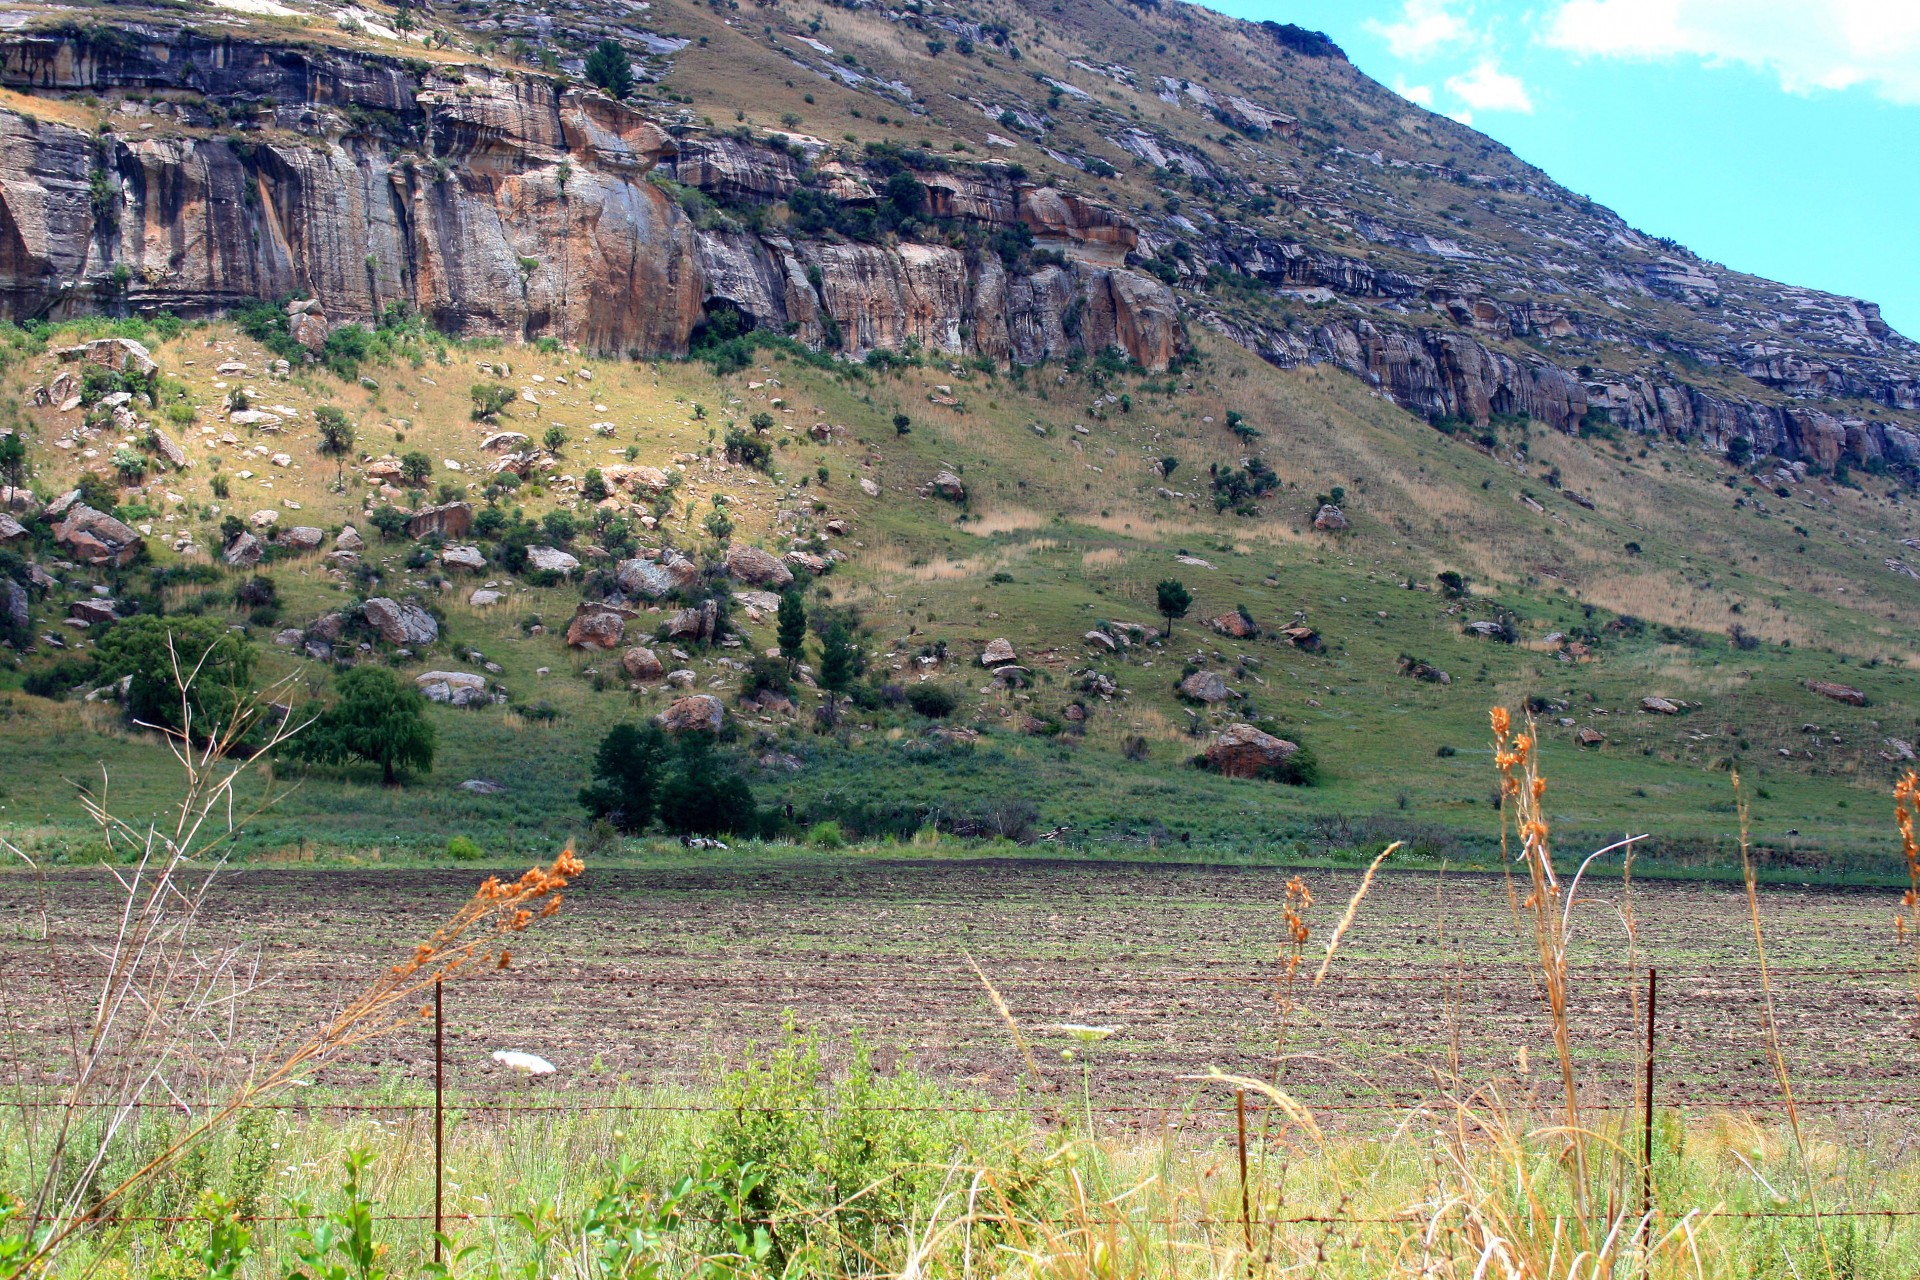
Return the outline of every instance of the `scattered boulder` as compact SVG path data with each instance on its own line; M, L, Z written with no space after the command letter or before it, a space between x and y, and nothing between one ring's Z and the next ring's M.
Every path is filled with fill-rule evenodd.
M636 646L626 650L622 657L622 665L629 678L636 680L652 680L662 678L665 668L652 649L642 646Z
M254 534L242 530L226 546L223 551L223 558L229 566L245 568L257 565L263 554L263 545Z
M1345 531L1349 529L1349 523L1347 518L1339 507L1329 502L1320 506L1313 519L1313 527L1317 530L1325 532Z
M293 339L308 351L317 355L323 350L331 328L325 316L315 307L289 316L289 332Z
M1084 640L1091 646L1107 652L1117 651L1118 645L1114 637L1106 632L1098 630L1093 630L1085 633Z
M1592 499L1572 490L1563 489L1561 492L1563 497L1576 505L1588 510L1595 510L1595 504Z
M358 553L364 549L365 543L362 537L352 525L345 525L334 539L334 550Z
M1639 705L1641 710L1651 713L1665 715L1674 715L1680 712L1681 706L1673 701L1657 696L1647 696L1642 698Z
M494 781L482 779L469 779L460 784L461 789L475 795L496 795L504 793L507 789L504 785Z
M149 349L137 341L123 338L104 338L87 342L79 346L62 349L57 354L61 360L79 360L143 377L150 376L158 371L158 365L152 358Z
M582 602L567 629L566 642L570 647L583 648L613 649L623 642L626 619L618 609Z
M1809 679L1804 686L1810 691L1821 696L1852 706L1863 707L1869 703L1864 692L1850 686L1829 681Z
M676 612L666 625L666 635L671 638L696 640L701 643L711 643L714 639L719 620L718 607L714 601L708 599L699 605L682 609Z
M434 643L438 637L438 626L431 614L414 602L400 603L388 598L376 597L367 600L363 607L364 616L387 643L418 649Z
M1237 723L1228 726L1213 738L1202 755L1207 767L1227 777L1244 778L1258 777L1282 765L1300 749L1297 744L1266 733L1249 724Z
M1189 699L1211 705L1227 700L1232 695L1220 673L1209 671L1198 671L1184 678L1178 685L1179 694Z
M1402 662L1402 673L1408 676L1425 682L1447 686L1451 684L1450 674L1424 661Z
M118 620L117 608L112 600L99 598L86 598L74 602L69 608L69 616L82 620L91 625L110 625Z
M276 544L301 552L310 552L318 549L325 539L324 529L308 526L294 526L280 533L275 539Z
M827 534L838 537L848 536L851 532L851 525L845 519L831 519L825 522L824 529Z
M1884 740L1889 752L1883 754L1886 759L1895 762L1912 762L1917 760L1913 746L1905 740L1890 737Z
M1463 633L1482 638L1501 638L1506 631L1500 622L1487 620L1480 620L1467 623L1463 629Z
M689 688L695 683L697 676L695 672L690 669L681 668L669 671L664 679L667 685L677 688Z
M255 512L248 517L247 523L256 530L267 530L277 523L280 515L279 510L269 509L263 509Z
M1014 663L1018 658L1009 640L1002 637L990 641L982 652L979 660L982 666L996 668Z
M1573 739L1576 744L1583 748L1590 748L1605 744L1606 738L1604 734L1589 727L1584 727L1575 732Z
M761 548L738 544L729 545L724 561L727 574L735 580L762 587L785 587L793 582L793 574L778 558Z
M724 706L719 698L708 694L695 694L676 700L656 717L656 722L669 732L699 731L717 734L723 726L725 717Z
M150 432L156 451L161 458L175 470L184 470L191 466L191 461L182 446L157 427L152 427Z
M0 509L25 520L31 520L39 516L44 508L35 495L27 488L0 485Z
M131 562L143 548L143 541L134 530L116 518L77 501L64 508L64 516L54 526L53 535L56 542L67 548L74 559L88 565L110 565L121 567Z
M1242 613L1237 610L1221 615L1210 620L1209 624L1213 630L1228 637L1240 639L1252 638L1258 634L1258 628Z
M623 560L616 566L616 579L622 591L631 596L656 599L693 585L699 578L699 568L690 560L677 554L668 553L663 560L633 559Z
M486 607L498 603L503 597L503 593L496 589L475 589L469 596L469 603L475 607Z
M870 478L862 477L859 481L859 485L863 493L870 497L877 498L880 494L880 489L877 483Z
M967 497L967 491L962 480L951 471L941 470L928 482L922 486L919 491L922 497L937 497L954 502L964 502Z
M670 478L664 470L650 466L615 463L601 467L603 479L610 486L631 492L655 496L666 492L670 485Z
M776 613L780 604L780 596L770 591L758 590L734 592L733 598L746 608L766 614Z
M1303 652L1316 654L1324 652L1325 644L1320 634L1308 627L1301 625L1296 625L1281 629L1280 633L1293 647Z
M17 633L24 632L30 623L30 600L27 590L11 577L0 575L0 621Z
M486 704L491 701L486 691L486 678L473 673L453 671L429 671L415 677L416 686L430 701L461 707Z
M442 564L448 567L478 572L484 569L487 563L485 556L477 546L462 544L450 544L442 549L439 557Z
M453 502L423 509L408 519L407 528L409 536L416 538L437 534L444 538L464 537L472 528L472 506L465 502Z
M11 515L0 512L0 545L25 540L29 537L29 530Z
M579 560L570 554L550 546L529 547L527 553L529 565L537 571L558 573L564 575L570 575L579 568Z
M800 550L793 550L787 553L787 563L816 576L826 573L831 566L831 559Z
M514 452L531 443L530 439L526 434L510 431L504 431L491 434L482 439L479 446L483 451L494 452Z

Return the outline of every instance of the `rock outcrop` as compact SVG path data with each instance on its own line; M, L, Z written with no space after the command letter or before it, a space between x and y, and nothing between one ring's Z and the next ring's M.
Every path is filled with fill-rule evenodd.
M417 649L430 645L438 638L438 624L431 614L413 601L402 603L388 598L374 597L365 601L362 611L368 623L372 625L386 642L394 645Z
M292 294L319 300L289 319L293 339L312 348L341 322L369 320L398 298L453 332L525 338L547 335L602 353L684 354L692 331L717 309L855 356L916 341L930 350L1026 363L1115 347L1155 370L1185 348L1176 301L1165 283L1123 265L1138 233L1124 217L1083 197L1033 185L1002 164L922 174L934 212L989 235L1022 229L1060 259L1014 271L995 253L936 242L844 243L698 225L650 171L730 201L771 205L817 177L775 146L729 138L677 140L634 107L545 76L508 76L476 63L456 67L325 47L139 25L106 42L66 33L13 35L0 45L0 86L46 92L180 94L194 102L188 117L270 126L257 137L124 135L0 111L0 204L11 243L0 257L0 318L64 312L82 300L70 283L128 270L127 303L189 315ZM874 189L853 165L824 187L836 199ZM107 225L93 214L94 174L108 183L119 216Z
M719 698L708 694L695 694L675 700L654 719L669 732L677 733L689 731L719 733L724 724L725 714L724 707Z
M1212 739L1202 755L1207 767L1227 777L1253 778L1265 775L1285 764L1299 749L1297 744L1268 734L1249 724L1237 723L1228 726Z

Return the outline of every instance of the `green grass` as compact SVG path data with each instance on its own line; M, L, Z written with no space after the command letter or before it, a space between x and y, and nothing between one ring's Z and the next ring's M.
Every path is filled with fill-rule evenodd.
M465 412L476 361L510 360L513 385L557 390L537 418L520 402L500 425L537 434L555 420L570 431L564 471L625 456L657 465L704 452L730 421L773 414L773 475L691 464L667 536L699 552L708 493L727 493L738 539L781 546L777 504L852 523L813 602L858 607L877 681L910 683L922 648L944 641L950 660L932 676L962 695L954 720L985 731L977 747L945 748L905 709L853 714L841 735L808 733L810 697L794 722L732 713L742 755L796 754L804 768L754 774L762 804L793 805L799 827L839 819L852 839L903 838L930 821L994 822L1025 806L1083 857L1325 858L1408 837L1415 857L1484 863L1497 843L1485 710L1539 696L1567 707L1542 716L1552 815L1565 841L1652 833L1642 866L1673 871L1726 865L1735 831L1729 769L1739 767L1754 803L1754 839L1781 872L1840 877L1897 871L1884 819L1885 737L1920 738L1909 582L1884 571L1861 544L1913 533L1897 491L1832 490L1832 511L1763 516L1735 505L1722 463L1668 446L1639 457L1639 442L1579 441L1509 423L1501 458L1430 429L1330 372L1280 373L1217 341L1170 395L1159 380L1050 366L1014 376L928 363L885 374L820 369L767 349L743 372L719 379L704 364L630 363L449 343L441 358L372 366L378 391L311 370L286 383L216 378L211 367L234 355L259 369L262 353L223 325L148 335L203 417L220 430L217 381L251 382L263 403L342 405L357 422L362 451L424 450L442 483L469 484L484 428ZM433 597L445 620L441 645L401 669L460 666L469 647L497 663L515 709L546 702L559 717L548 725L500 709L432 709L441 747L434 774L396 794L355 769L276 777L290 791L239 837L243 856L429 856L456 833L518 856L583 832L576 804L592 744L612 723L658 711L666 693L628 693L614 657L569 652L559 640L579 590L508 582L509 600L482 612L464 600L492 569ZM87 856L76 784L100 776L140 811L160 806L173 784L164 754L114 725L109 712L4 693L45 659L36 655L0 674L9 741L0 804L36 848ZM361 518L357 477L339 494L305 415L298 427L219 448L232 499L211 497L211 463L153 481L155 503L215 544L210 506L242 512L292 499L282 523L360 524L387 595L422 592L403 543L380 543ZM1223 780L1187 766L1215 725L1248 718L1312 747L1325 775L1312 789ZM1281 487L1254 518L1215 514L1203 495L1208 464L1232 464L1246 449L1224 426L1229 407L1256 423ZM1153 583L1172 575L1188 583L1196 604L1165 645L1100 656L1080 636L1103 620L1154 624ZM311 558L276 561L282 624L297 625L356 597ZM988 692L975 655L994 636L1010 638L1037 681L1021 693ZM1220 671L1243 697L1213 712L1185 706L1172 689L1190 662ZM59 425L35 409L37 482L52 492L72 482L79 460L46 447ZM1354 532L1334 538L1308 530L1315 494L1344 487ZM1461 634L1462 623L1504 610L1519 619L1524 643L1512 647ZM294 676L300 696L325 693L324 670L268 648L266 673ZM963 509L914 492L940 466L958 468L971 492ZM1324 655L1298 653L1274 635L1300 611L1326 640ZM1557 662L1543 636L1598 630L1590 661ZM1216 635L1204 620L1244 606L1263 629L1253 641ZM1812 677L1856 684L1870 706L1845 708L1806 691ZM1539 477L1551 466L1600 505L1590 513L1555 496ZM1442 568L1467 573L1475 594L1456 608L1431 586ZM1109 702L1072 689L1090 667L1126 691ZM1399 675L1403 654L1448 671L1445 688ZM1702 704L1675 718L1635 710L1652 693ZM574 500L552 488L515 496L533 517ZM1602 748L1578 751L1560 714L1607 734ZM296 456L281 470L238 452L258 441ZM1605 623L1630 612L1649 624L1638 636L1605 633ZM502 782L507 794L480 798L458 789L468 777ZM85 575L58 594L34 629L47 630ZM722 670L718 652L693 655L701 686ZM1765 639L1745 652L1725 638L1735 622ZM771 619L747 629L750 650L773 644ZM1148 458L1181 458L1171 481L1147 471ZM848 428L832 443L807 438L815 421ZM152 595L137 569L116 590ZM174 587L165 598L176 609L203 588ZM1022 734L1029 714L1065 731ZM611 440L584 431L592 419L616 423ZM550 633L528 637L518 624L535 614ZM1088 710L1082 726L1061 717L1073 700ZM1132 412L1096 401L1126 389ZM928 400L944 384L959 406ZM1156 497L1169 484L1194 500Z

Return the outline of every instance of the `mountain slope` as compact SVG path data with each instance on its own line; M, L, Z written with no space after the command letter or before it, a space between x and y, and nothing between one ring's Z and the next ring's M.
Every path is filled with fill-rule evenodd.
M1878 790L1918 730L1909 458L1916 353L1864 304L1765 284L1648 241L1472 133L1397 100L1315 40L1176 6L719 8L666 1L617 11L468 4L412 13L444 38L418 48L353 22L204 9L0 10L0 298L14 316L57 322L20 340L8 376L39 499L9 494L23 527L9 562L31 612L5 681L48 692L113 622L93 605L223 616L263 643L265 668L324 700L330 668L379 659L406 673L472 671L497 704L434 708L442 755L432 779L393 797L353 770L319 771L247 837L248 850L430 848L462 828L512 849L576 828L588 746L610 725L711 690L763 800L870 835L1066 826L1091 847L1310 851L1411 832L1437 857L1488 847L1485 705L1534 698L1560 761L1586 742L1555 819L1582 836L1654 827L1669 858L1702 853L1728 833L1728 764L1762 786L1758 836L1797 863L1845 864L1878 848ZM137 805L165 795L160 752L99 705L8 693L7 803L45 824L29 837L70 853L78 811L64 779L98 758ZM762 545L802 572L813 611L857 608L871 670L857 709L823 733L805 686L792 709L749 696L746 658L774 643L766 601L724 563L727 546ZM37 508L92 473L121 485L114 506L153 564L90 564ZM1303 742L1321 762L1315 788L1222 778L1186 766L1235 723ZM567 639L571 617L608 607L691 686ZM581 87L568 68L603 33L632 50L643 88L627 106ZM232 516L260 530L318 529L266 549L277 605L247 604ZM417 602L437 615L437 637L401 648L363 628L369 598ZM521 511L581 564L563 577L528 570L496 523ZM481 528L382 540L371 520L459 500ZM120 404L89 362L132 359L108 334L143 339L158 369ZM733 634L667 636L680 605L731 598ZM1155 584L1175 576L1196 600L1167 643L1156 642ZM954 692L956 735L898 703L921 682ZM655 602L633 584L678 554L702 571ZM317 411L333 407L357 432L349 457L324 455ZM995 680L979 659L1004 637L1028 675ZM151 312L213 317L256 297L274 305L184 328ZM1193 673L1221 677L1223 701L1175 691ZM473 417L475 384L504 397L502 414ZM346 558L326 554L347 524L368 544ZM1822 696L1817 681L1857 688L1865 707ZM414 450L430 474L405 481L396 457ZM1328 497L1349 527L1314 527Z

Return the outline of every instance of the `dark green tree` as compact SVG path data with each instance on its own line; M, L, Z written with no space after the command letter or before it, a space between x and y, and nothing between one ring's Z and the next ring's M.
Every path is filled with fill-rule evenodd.
M419 487L425 484L432 474L432 461L424 452L414 450L403 454L399 460L402 482L410 487Z
M1159 582L1156 587L1156 599L1157 609L1166 620L1165 636L1170 638L1173 621L1186 615L1192 604L1191 594L1181 581L1174 579L1167 579Z
M789 590L781 596L777 619L777 642L780 654L792 670L804 657L807 620L803 598L798 590Z
M507 386L491 383L475 383L470 388L470 397L472 401L472 418L476 421L490 421L502 413L513 400L513 390Z
M593 819L604 819L626 834L642 832L651 822L658 806L663 778L673 753L667 736L659 726L650 722L640 726L619 724L603 738L596 752L593 773L596 782L580 791L579 801Z
M822 657L819 678L820 684L833 699L845 693L857 673L859 664L859 652L846 625L835 619L822 635Z
M715 751L707 734L690 731L680 739L678 765L659 795L659 814L662 824L676 835L716 835L752 831L758 826L758 816L749 783Z
M896 413L893 417L893 425L898 436L907 436L911 430L911 417L904 413Z
M406 774L431 772L436 733L426 716L427 700L417 689L383 666L356 666L337 680L337 701L291 742L293 756L329 765L359 760L380 765L384 785L396 785Z
M589 81L618 100L625 100L631 95L634 85L629 56L623 46L613 39L604 39L595 46L586 59L585 74Z
M322 405L315 408L314 413L319 435L318 450L323 455L336 458L336 484L341 483L345 458L353 449L355 442L355 428L343 410L334 405Z
M134 722L187 732L204 741L232 727L241 706L251 694L256 652L252 644L212 617L161 617L144 614L116 623L99 645L100 674L108 680L131 676L126 707Z
M0 480L10 487L18 488L24 486L29 470L25 443L17 430L0 436Z

